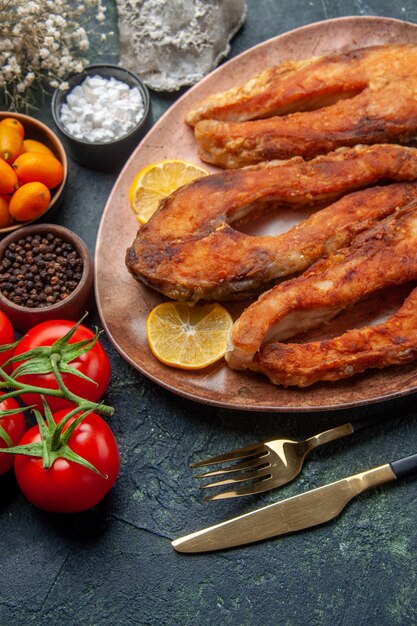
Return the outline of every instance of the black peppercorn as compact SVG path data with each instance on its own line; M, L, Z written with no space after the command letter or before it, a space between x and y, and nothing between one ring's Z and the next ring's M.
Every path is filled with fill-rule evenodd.
M49 232L42 235L28 236L10 244L6 250L0 264L0 289L4 296L13 302L30 308L49 306L66 299L76 287L81 279L83 270L83 262L71 243L67 242Z

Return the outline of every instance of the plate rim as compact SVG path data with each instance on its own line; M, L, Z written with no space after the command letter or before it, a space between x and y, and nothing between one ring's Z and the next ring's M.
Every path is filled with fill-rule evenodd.
M163 125L172 108L180 103L185 99L189 99L190 94L206 82L211 81L216 74L223 72L224 68L240 62L244 57L264 47L268 47L278 41L301 31L309 31L328 25L345 22L365 22L379 24L387 24L391 23L408 26L417 31L417 24L409 21L391 17L363 15L350 15L321 20L300 26L267 39L254 45L222 63L178 98L158 119L152 126L133 151L122 168L111 190L104 208L97 233L96 246L94 257L94 288L97 310L103 327L110 342L123 359L139 372L162 388L182 397L200 404L202 403L224 409L239 410L247 412L298 413L309 413L348 410L356 407L376 404L408 396L417 391L417 383L412 387L371 397L325 405L316 404L296 406L292 405L279 405L272 403L260 405L255 402L241 403L212 398L186 390L161 380L136 361L121 347L108 326L104 312L99 291L98 281L99 252L101 237L105 227L106 214L110 209L117 186L150 134L158 127Z

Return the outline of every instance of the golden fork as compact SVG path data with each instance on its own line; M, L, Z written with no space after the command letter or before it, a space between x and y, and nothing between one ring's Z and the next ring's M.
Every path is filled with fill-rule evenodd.
M206 496L205 500L214 500L256 494L281 486L291 481L300 473L306 457L317 447L351 434L379 422L375 418L371 420L366 419L341 425L300 441L283 438L256 444L241 448L191 464L191 468L199 468L204 466L229 463L228 467L224 467L196 475L195 478L206 478L236 473L238 476L232 476L202 485L202 489L218 488L228 485L236 485L243 484L232 489Z

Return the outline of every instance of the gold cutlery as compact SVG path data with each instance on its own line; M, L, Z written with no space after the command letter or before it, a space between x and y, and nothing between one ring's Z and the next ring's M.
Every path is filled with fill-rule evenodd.
M378 422L375 418L359 420L352 423L346 423L320 433L301 441L282 438L252 445L234 450L191 464L190 468L200 468L205 466L229 463L229 465L194 476L203 479L214 477L226 477L209 483L201 485L202 490L223 487L227 485L234 485L233 489L222 491L205 497L206 500L215 500L257 494L286 484L292 480L300 473L306 457L316 448L332 441L351 435L356 432L372 425L376 425Z
M338 516L351 499L366 490L399 479L417 472L417 453L410 456L363 472L267 506L172 541L173 548L179 552L190 553L211 551L239 546L312 527L328 521Z

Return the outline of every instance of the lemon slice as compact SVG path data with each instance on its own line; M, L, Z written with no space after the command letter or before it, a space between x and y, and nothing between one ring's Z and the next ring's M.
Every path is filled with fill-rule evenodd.
M161 200L180 187L191 182L196 179L207 175L208 171L194 164L181 160L168 160L149 165L142 169L136 176L130 188L129 199L132 209L136 213L138 221L143 224L147 222L156 210Z
M231 316L225 308L217 303L208 305L191 307L184 303L174 302L165 302L155 307L148 316L146 327L146 334L153 354L166 365L189 370L203 368L213 363L223 357L226 351L227 339L233 323Z

